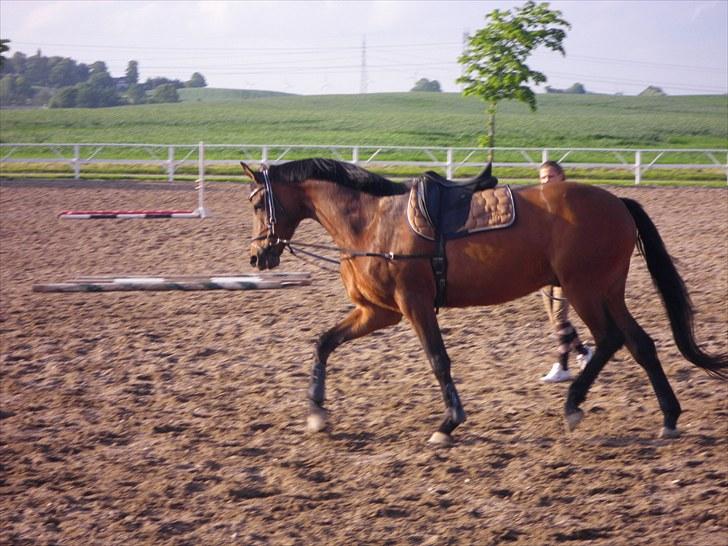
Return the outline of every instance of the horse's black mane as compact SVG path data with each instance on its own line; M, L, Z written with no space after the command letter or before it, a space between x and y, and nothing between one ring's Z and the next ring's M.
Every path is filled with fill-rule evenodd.
M409 192L409 188L406 184L397 183L352 164L324 158L309 158L311 159L296 160L269 167L271 179L278 182L289 183L299 182L308 179L326 180L346 187L377 196L383 196L403 194Z

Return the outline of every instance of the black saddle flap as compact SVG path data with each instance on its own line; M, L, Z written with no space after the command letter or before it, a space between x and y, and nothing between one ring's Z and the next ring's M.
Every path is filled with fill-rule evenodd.
M468 217L473 193L479 188L477 183L459 184L444 178L429 170L418 182L420 186L418 194L419 208L425 214L431 224L436 230L446 236L456 232L464 225Z

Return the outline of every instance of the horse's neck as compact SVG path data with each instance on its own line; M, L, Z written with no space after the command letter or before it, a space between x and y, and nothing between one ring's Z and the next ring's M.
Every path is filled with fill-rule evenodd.
M315 181L307 181L304 186L309 205L311 217L322 225L339 247L358 248L366 239L368 235L378 222L378 203L380 198L329 182Z

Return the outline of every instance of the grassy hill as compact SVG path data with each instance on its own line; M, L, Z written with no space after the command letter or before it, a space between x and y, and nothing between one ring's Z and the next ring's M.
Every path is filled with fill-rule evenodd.
M261 90L246 90L215 88L183 88L178 90L178 94L182 102L223 102L236 101L244 99L283 96L292 96L292 94L280 92Z
M484 103L453 93L409 93L305 96L285 95L254 97L251 92L207 89L197 90L183 90L184 101L176 104L145 105L98 109L0 110L0 142L52 142L193 143L198 142L240 144L304 144L458 146L477 146L485 127ZM726 148L728 144L728 96L708 96L633 97L593 95L539 95L539 110L533 114L523 103L507 102L500 104L497 120L497 146L631 147Z

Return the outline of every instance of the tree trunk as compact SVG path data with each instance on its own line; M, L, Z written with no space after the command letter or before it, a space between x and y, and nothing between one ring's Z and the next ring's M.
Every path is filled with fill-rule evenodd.
M488 103L487 113L488 115L488 152L488 161L492 163L494 160L494 152L493 148L495 147L495 120L497 104L495 101Z

